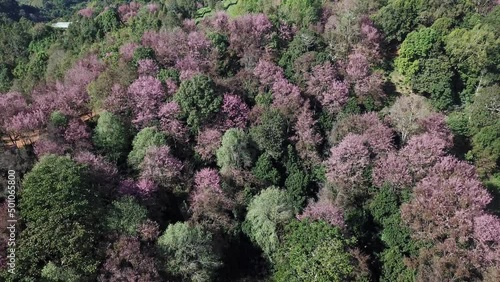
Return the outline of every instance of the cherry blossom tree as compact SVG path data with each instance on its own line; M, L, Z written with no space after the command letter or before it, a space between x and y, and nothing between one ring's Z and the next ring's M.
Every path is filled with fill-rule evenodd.
M225 230L230 230L235 226L231 216L231 211L234 207L234 202L227 197L221 188L221 179L216 169L205 168L196 173L194 180L195 186L190 195L190 211L193 213L191 219L195 222L204 226L210 230L216 231Z
M330 62L323 63L325 64L315 66L308 76L307 81L306 94L315 97L321 104L324 107L331 113L336 113L340 111L347 101L349 92L348 85L344 82L337 79L337 74Z
M399 188L410 187L426 176L430 168L433 167L440 157L445 156L446 152L450 147L450 143L446 140L444 140L435 134L425 133L411 138L407 145L398 152L391 152L384 158L378 160L373 170L373 178L374 184L381 187L385 182Z
M55 141L49 139L43 138L42 138L38 140L33 144L35 154L39 160L42 156L53 154L56 155L64 155L67 149L67 146L63 144L60 144Z
M120 18L121 21L125 23L127 22L136 16L138 12L141 7L141 3L133 2L134 1L130 2L131 3L120 5L118 8L118 14Z
M160 81L152 76L141 76L128 87L128 92L133 102L134 108L133 107L134 117L133 123L138 127L142 128L148 125L154 120L158 118L158 114L160 107L162 101L167 97Z
M181 161L176 158L172 156L170 147L166 146L153 147L149 148L146 153L145 157L140 166L141 173L141 177L145 179L149 179L153 180L157 183L167 186L180 176L183 165Z
M350 133L336 146L330 149L330 157L325 161L326 171L326 177L328 182L333 185L337 192L337 201L342 207L355 199L355 197L364 195L368 186L366 182L365 170L370 166L370 151L363 137L362 136Z
M79 119L72 119L69 123L64 133L64 137L65 141L72 145L75 150L88 149L92 147L90 139L91 133L90 135L90 130L86 124Z
M249 108L242 100L239 96L234 95L230 94L224 94L223 102L222 107L221 114L223 115L224 123L224 128L226 129L238 127L241 128L245 128L248 120Z
M92 8L88 7L83 9L82 9L78 11L78 14L83 17L87 18L91 18L93 16L94 12L94 10Z
M313 113L308 107L304 107L300 113L298 117L297 121L295 125L295 134L292 140L296 141L295 147L299 155L306 164L313 165L318 165L321 161L317 147L322 143L322 137L318 132L316 126L316 122L313 117Z
M377 113L372 112L359 115L353 115L343 119L337 123L337 125L330 134L330 141L332 144L336 144L348 134L353 133L362 135L370 147L374 154L381 155L393 149L393 131L379 119Z
M135 50L141 46L137 43L133 42L128 42L130 43L126 43L119 48L119 53L124 60L128 62L132 61L132 58L133 60Z
M137 62L138 64L138 72L139 76L149 76L156 77L158 73L159 69L158 65L151 59L142 59Z
M257 63L266 53L265 47L271 36L272 24L264 14L247 14L242 16L241 16L234 19L229 22L229 28L230 36L229 34L230 49L236 53L242 59L240 60L246 67L253 68Z
M158 114L160 119L160 126L162 130L168 135L181 142L185 142L188 138L188 130L184 124L178 119L181 114L181 110L179 106L176 102L169 102L162 105L160 109Z
M420 279L427 279L431 277L437 277L445 279L465 279L474 277L475 273L483 267L478 259L480 258L488 260L488 256L493 254L493 258L498 262L498 256L495 257L495 251L498 255L498 244L491 245L493 252L488 248L486 253L477 254L476 246L469 244L475 237L479 246L482 240L492 243L499 240L491 240L487 229L483 229L485 222L491 224L492 232L498 232L498 219L483 215L486 207L491 200L491 197L482 185L473 166L467 163L451 157L443 157L429 171L427 175L418 183L413 192L413 199L401 206L401 219L413 230L412 237L427 244L420 250L418 264L419 269L430 268L430 271L419 271Z
M153 255L141 247L141 242L136 237L128 236L120 236L116 242L114 242L106 252L107 256L106 260L102 266L100 273L99 280L108 281L125 281L129 282L136 281L160 281L160 277L157 268L157 263Z
M195 147L195 151L199 154L202 159L206 161L213 160L215 156L217 149L221 146L222 134L219 130L211 128L207 128L202 130L198 133L197 140L197 144Z
M306 207L301 214L296 217L300 220L308 219L313 220L323 220L333 226L337 226L343 228L345 227L344 214L343 210L339 208L334 205L334 198L331 194L327 189L323 188L319 193L317 202L311 199Z

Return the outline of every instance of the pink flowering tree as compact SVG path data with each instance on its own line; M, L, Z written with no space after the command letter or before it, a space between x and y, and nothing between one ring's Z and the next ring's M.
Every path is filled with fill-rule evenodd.
M55 155L64 155L67 149L67 145L58 143L58 142L45 138L41 138L36 141L33 146L35 155L36 155L38 159L46 155L54 154Z
M445 156L447 149L449 149L450 143L434 134L424 133L425 134L415 136L410 139L407 145L398 152L391 152L385 157L378 160L374 167L372 172L373 182L376 186L380 187L385 183L389 184L397 188L411 187L427 175L430 168L435 165L439 158Z
M234 202L224 194L221 188L221 179L216 169L205 168L196 173L194 180L195 185L194 188L190 194L190 210L192 214L191 220L213 231L230 230L234 227L234 222L231 216L231 211L234 206Z
M75 150L89 149L92 147L90 139L91 135L90 130L86 124L79 119L72 119L69 123L64 133L64 137L65 141L72 145Z
M336 144L345 137L349 133L359 134L364 137L371 149L371 151L377 155L382 155L393 149L393 139L394 135L392 130L379 119L378 115L374 112L371 112L360 115L353 115L343 119L337 123L336 128L330 133L330 141L332 144Z
M306 94L315 97L328 112L333 113L339 112L348 100L349 89L347 84L337 78L337 74L330 62L325 63L314 67L308 77L307 81Z
M401 218L413 231L412 235L414 239L425 243L419 253L418 267L430 267L431 271L419 271L420 278L425 280L435 276L445 280L466 279L472 277L486 265L481 262L492 262L490 258L498 263L498 244L498 237L492 240L488 231L498 235L498 219L484 215L484 210L491 200L490 196L479 180L474 167L468 163L449 157L443 157L429 171L427 175L415 187L412 200L401 207ZM481 241L490 243L487 249L481 249ZM484 229L484 223L491 224L491 229ZM478 234L481 230L486 233ZM475 240L476 244L470 244Z
M245 128L248 120L249 108L242 100L239 96L234 95L230 94L224 94L223 102L222 106L221 113L223 117L223 127L226 129L238 127L241 128Z
M128 91L134 106L133 110L134 116L133 123L139 128L147 127L150 123L158 118L158 114L161 104L166 97L166 94L160 81L152 76L141 76L129 86Z
M98 155L88 151L80 151L74 155L74 160L79 163L84 164L89 166L91 175L94 181L101 185L103 184L109 187L115 184L115 180L118 175L118 170L116 166L108 161L105 157ZM110 192L109 188L107 192Z
M314 165L318 165L321 161L318 151L318 148L322 141L322 138L318 131L316 127L316 122L313 117L313 112L307 107L303 107L298 117L294 128L295 134L292 139L296 142L295 147L297 151L300 158L309 166Z
M83 17L87 18L91 18L93 16L94 12L94 10L92 8L88 7L83 9L82 9L78 11L78 14Z
M111 89L110 95L105 99L104 104L104 109L107 111L117 115L128 116L128 112L131 111L132 107L130 99L131 95L129 93L126 88L119 84L114 84Z
M221 145L222 135L221 131L211 128L205 128L198 133L197 139L197 143L195 147L195 151L200 155L201 159L207 161L214 160L215 154L217 150Z
M291 119L295 119L298 111L303 105L304 101L301 95L299 87L289 82L284 76L283 70L275 64L265 60L260 60L254 69L254 74L259 80L265 90L269 90L272 92L273 102L273 107L278 109L286 116Z
M169 102L161 106L158 114L160 121L160 127L167 135L171 136L176 140L180 142L186 142L188 139L188 130L184 123L180 121L181 110L179 106L176 102Z
M17 92L11 92L4 94L0 94L0 112L2 113L0 116L0 126L3 132L9 127L10 119L16 115L26 110L28 107L26 100L21 93Z
M260 58L264 57L266 53L265 47L271 38L271 33L273 26L265 14L247 14L229 21L229 33L230 31L229 40L231 50L237 54L241 58L241 62L247 67L252 68L256 65Z
M368 185L366 182L365 170L369 167L371 161L370 156L370 151L363 136L349 133L337 146L331 148L329 158L325 161L327 182L332 185L337 192L337 202L342 206L348 205L352 201L358 196L362 196L366 194Z
M371 64L363 48L357 48L353 53L348 56L348 60L346 68L346 72L350 82L354 84L354 89L358 100L363 101L368 97L371 97L375 102L379 102L385 95L382 89L382 85L384 80L380 72L371 72Z
M154 181L159 184L166 186L168 186L174 182L180 177L183 166L182 162L173 156L172 156L171 152L170 147L166 146L161 146L159 147L152 147L148 149L144 158L140 166L141 178L146 179L150 179Z
M146 199L151 197L159 188L157 184L153 181L149 179L143 178L138 179L140 180L135 181L130 178L120 181L118 188L118 192L122 195L130 195Z
M143 59L138 61L138 72L139 76L149 76L156 77L158 73L159 69L158 65L151 59Z
M210 68L210 59L213 48L212 49L211 41L207 38L203 32L197 31L193 31L187 34L185 46L183 52L182 57L178 59L176 63L176 67L180 70L180 79L184 80L192 78L194 75L207 72Z
M141 9L141 4L136 2L129 2L131 3L120 5L118 8L118 14L120 18L121 21L125 23L132 19L133 18L138 14L140 7Z
M344 215L343 210L339 208L334 205L334 199L331 194L327 189L323 188L319 193L317 202L311 199L306 207L301 214L296 217L300 220L308 219L313 220L322 220L328 223L333 226L336 226L341 228L345 228Z
M119 53L123 59L127 62L128 62L132 61L134 54L135 50L141 46L137 43L133 42L128 42L130 43L126 43L119 48Z

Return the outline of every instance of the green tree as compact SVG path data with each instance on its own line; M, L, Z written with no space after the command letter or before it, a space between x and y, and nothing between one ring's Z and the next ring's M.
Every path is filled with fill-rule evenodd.
M305 28L314 23L319 19L321 6L322 1L316 0L284 0L279 7L279 13L284 16L282 17L292 23L294 23L299 26Z
M258 195L253 198L248 207L248 211L244 223L244 231L264 252L269 258L273 255L277 248L279 243L279 239L278 235L283 227L294 215L293 203L286 191L281 190L275 186L271 186L263 191Z
M148 149L153 146L157 146L166 145L167 142L165 134L159 132L156 128L152 127L148 127L141 130L135 137L132 143L132 149L128 156L128 164L137 169L138 169L144 158Z
M86 167L75 163L70 158L50 155L41 159L24 178L20 202L21 217L26 224L27 228L20 233L18 259L16 269L17 276L11 278L17 281L22 275L23 280L36 280L40 277L42 268L47 261L52 261L56 266L71 270L83 277L92 277L96 272L101 254L99 244L102 208L98 192L92 187Z
M213 118L214 114L218 112L222 104L222 96L217 94L215 84L208 76L202 75L197 75L192 78L181 83L179 89L174 96L174 99L180 106L184 116L187 120L188 125L195 131L198 131L199 127L205 122L209 121Z
M270 156L275 159L279 159L283 153L283 146L285 142L286 136L286 131L287 127L286 120L279 111L275 110L269 110L262 115L261 120L259 124L250 128L250 134L253 140L258 146L261 151L266 152Z
M179 222L174 224L170 224L165 232L158 240L158 245L166 262L166 270L172 274L181 276L189 281L211 281L214 276L214 271L219 268L222 264L219 256L215 250L212 239L212 235L197 226L192 226L188 223L184 222Z
M418 12L420 9L422 0L389 0L387 5L381 8L376 15L375 19L377 23L382 29L386 35L386 38L390 41L402 41L408 33L409 34L417 24L418 16Z
M248 135L243 129L237 128L232 128L225 132L222 138L221 147L217 150L216 154L217 160L217 164L223 172L232 169L241 169L246 168L251 166L252 162L252 157L249 146L250 142Z
M461 98L463 102L469 102L473 96L485 83L489 79L488 73L498 71L498 66L500 63L500 40L491 26L482 24L478 24L471 30L460 28L453 30L446 38L446 44L445 49L450 58L452 64L454 64L458 70L464 89Z
M277 185L280 180L280 174L273 164L273 162L269 155L264 152L257 160L252 170L254 176L260 180L268 184L273 185Z
M306 170L301 166L301 163L298 158L291 145L288 145L288 152L286 166L287 177L285 181L285 185L286 189L292 200L295 211L300 211L303 207L308 196L308 188L311 181L310 176Z
M105 220L106 226L110 231L114 231L120 233L118 234L136 235L139 225L145 221L147 216L147 212L146 208L139 204L132 196L126 196L118 200L113 201L111 207L107 216Z
M115 161L121 160L125 155L130 145L130 140L128 130L119 118L108 112L102 112L99 117L95 131L94 129L93 141L97 149L107 156L110 160Z
M275 256L275 264L276 270L273 277L277 281L298 281L349 281L354 280L356 274L359 276L366 276L366 273L362 274L360 270L356 268L356 261L350 253L350 249L355 243L355 239L345 239L339 229L331 226L323 221L312 222L306 221L293 221L285 227L284 237Z
M80 275L76 274L74 270L70 268L66 268L58 266L52 262L49 262L43 267L42 272L42 278L46 279L47 281L60 282L74 282L81 281L82 277Z

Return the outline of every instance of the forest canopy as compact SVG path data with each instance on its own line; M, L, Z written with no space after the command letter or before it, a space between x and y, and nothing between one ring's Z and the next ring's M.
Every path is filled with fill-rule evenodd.
M0 197L0 281L442 281L500 281L500 7L495 0L424 1L416 0L281 0L37 1L0 0L0 169L3 176ZM12 204L11 185L15 185L16 232L9 232L7 220ZM15 249L15 270L5 255ZM53 28L54 22L70 22L68 28ZM13 170L17 178L13 184L7 181Z

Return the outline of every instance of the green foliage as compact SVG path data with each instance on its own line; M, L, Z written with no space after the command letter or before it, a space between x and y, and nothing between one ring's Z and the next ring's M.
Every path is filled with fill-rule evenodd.
M302 281L350 281L353 277L356 268L353 264L354 259L349 252L349 248L356 242L352 239L346 239L342 234L338 228L335 228L322 221L317 222L299 221L294 221L286 226L283 240L276 254L274 279L277 281L297 282Z
M166 0L165 3L165 8L169 11L171 11L180 16L180 19L189 18L193 18L198 8L197 5L200 1L186 0Z
M120 26L120 22L119 17L115 9L108 9L108 10L101 13L95 18L96 23L99 29L99 37L102 38L106 35L104 34L117 30Z
M259 125L253 126L250 130L250 134L253 140L258 146L261 151L266 152L270 156L275 159L279 159L283 153L283 146L286 139L286 120L279 111L275 110L269 110L262 114L261 120Z
M452 83L453 77L452 66L446 56L441 55L441 37L437 31L431 28L422 28L409 34L401 45L398 58L395 61L395 65L398 71L405 76L406 80L410 83L412 88L418 92L430 95L432 103L436 108L441 110L449 108L455 101Z
M111 94L113 86L117 84L124 86L130 85L136 77L136 71L128 65L122 62L120 62L116 64L111 64L94 80L87 86L87 91L90 97L90 105L94 111L98 111L103 108L103 104L106 98Z
M411 32L406 38L401 45L398 58L395 60L395 64L400 73L406 76L411 76L419 71L419 59L432 57L438 53L441 43L439 34L433 28L423 28L416 31Z
M128 156L128 164L134 168L138 169L148 149L153 146L159 146L164 145L167 143L165 134L159 132L156 128L152 127L148 127L141 130L135 137L132 143L132 150Z
M60 282L74 282L81 281L81 276L77 274L76 274L74 270L70 268L66 268L58 266L51 262L50 262L46 264L42 270L42 278L49 280L47 281Z
M450 113L447 118L447 124L448 126L455 136L462 136L464 137L469 136L470 133L468 125L469 123L469 119L464 111L457 111Z
M241 169L246 168L251 166L253 158L252 157L249 146L250 142L248 134L242 129L238 128L233 128L226 131L222 137L221 146L216 153L217 160L217 164L221 169L221 171L226 171L230 169Z
M411 282L415 281L415 271L405 265L405 257L402 252L399 248L391 248L384 250L381 256L382 268L382 274L379 281L389 282L396 281L407 282Z
M12 86L12 82L13 76L10 69L9 69L8 65L1 63L0 64L0 92L7 92L10 88Z
M313 24L319 19L321 6L322 1L318 0L284 0L279 7L279 11L280 15L282 15L284 19L301 27L307 27L311 24Z
M393 189L389 186L385 184L380 190L373 198L370 204L370 210L376 222L382 225L386 219L393 214L399 213L399 201L398 196Z
M489 70L494 72L498 70L498 66L500 62L500 39L495 34L493 28L487 25L478 24L471 30L460 28L453 30L446 38L446 51L449 56L451 61L457 68L464 85L463 93L461 93L461 99L465 102L469 102L478 88L478 84L484 83L485 73Z
M298 78L299 74L296 73L294 66L294 64L297 60L299 58L306 53L317 49L321 46L320 41L317 34L312 31L308 29L301 29L293 39L288 46L286 50L282 55L278 63L284 69L285 75L289 78Z
M285 185L286 189L292 200L295 211L300 211L304 205L308 196L308 188L311 182L310 175L301 167L300 162L295 153L292 146L290 144L288 147L288 153L286 165L287 177L285 181Z
M143 59L154 59L155 57L154 50L150 48L140 46L136 49L135 49L132 61L133 66L137 66L138 62L139 61Z
M166 270L175 275L180 275L189 281L211 281L214 275L214 271L222 265L219 255L215 252L211 234L203 230L197 226L191 226L191 224L178 222L174 224L170 224L165 232L158 240L158 245L166 261Z
M411 77L412 87L419 92L430 95L431 104L436 108L440 110L445 110L450 108L454 104L457 99L453 91L453 75L452 66L447 57L443 56L438 56L440 57L421 60L419 65L419 71L417 72Z
M266 184L275 185L279 183L281 177L279 171L276 169L270 156L265 153L260 155L254 166L252 170L254 176L261 181L265 182Z
M276 187L271 186L254 197L248 206L248 210L244 224L244 231L264 252L267 256L271 257L278 247L280 230L294 215L293 204L292 200L286 192Z
M24 278L38 279L45 262L50 260L57 265L73 269L76 274L84 276L91 276L96 272L101 253L98 246L100 230L99 218L102 212L98 193L96 189L91 187L89 177L85 166L77 164L67 157L49 156L42 158L24 178L20 204L21 216L28 227L20 234L18 258L16 268L16 272Z
M105 220L107 229L113 232L117 232L119 234L136 235L139 225L145 221L147 216L147 212L146 208L139 204L133 197L129 196L125 196L118 200L113 201L108 215L107 215Z
M184 116L187 120L188 125L196 132L199 128L204 122L212 120L213 116L218 112L222 104L222 96L217 94L215 83L208 76L202 75L197 75L190 79L182 81L178 90L174 97L174 99L180 106Z
M97 149L107 156L110 160L115 161L121 160L125 155L130 145L129 133L122 121L111 113L107 112L102 112L99 117L93 136L93 141Z
M500 85L494 85L494 86L482 88L477 93L473 98L471 103L467 105L466 112L468 115L469 127L472 134L476 134L483 128L490 125L493 125L500 117L499 109L500 109Z
M55 111L51 113L50 118L50 123L55 126L58 127L63 127L67 125L68 120L66 116L59 111Z
M398 41L402 41L406 35L410 33L413 30L417 23L418 9L419 11L422 0L390 0L388 4L380 9L375 17L377 24L381 27L389 41L397 40Z
M160 69L159 73L158 73L157 77L160 81L164 82L168 79L171 79L176 82L180 82L179 76L179 72L177 69L173 68L169 68L167 69Z
M477 134L472 137L472 142L473 148L471 152L478 168L478 172L482 175L488 175L493 172L498 171L498 167L500 163L500 120L497 119L497 122L493 125L482 128Z

